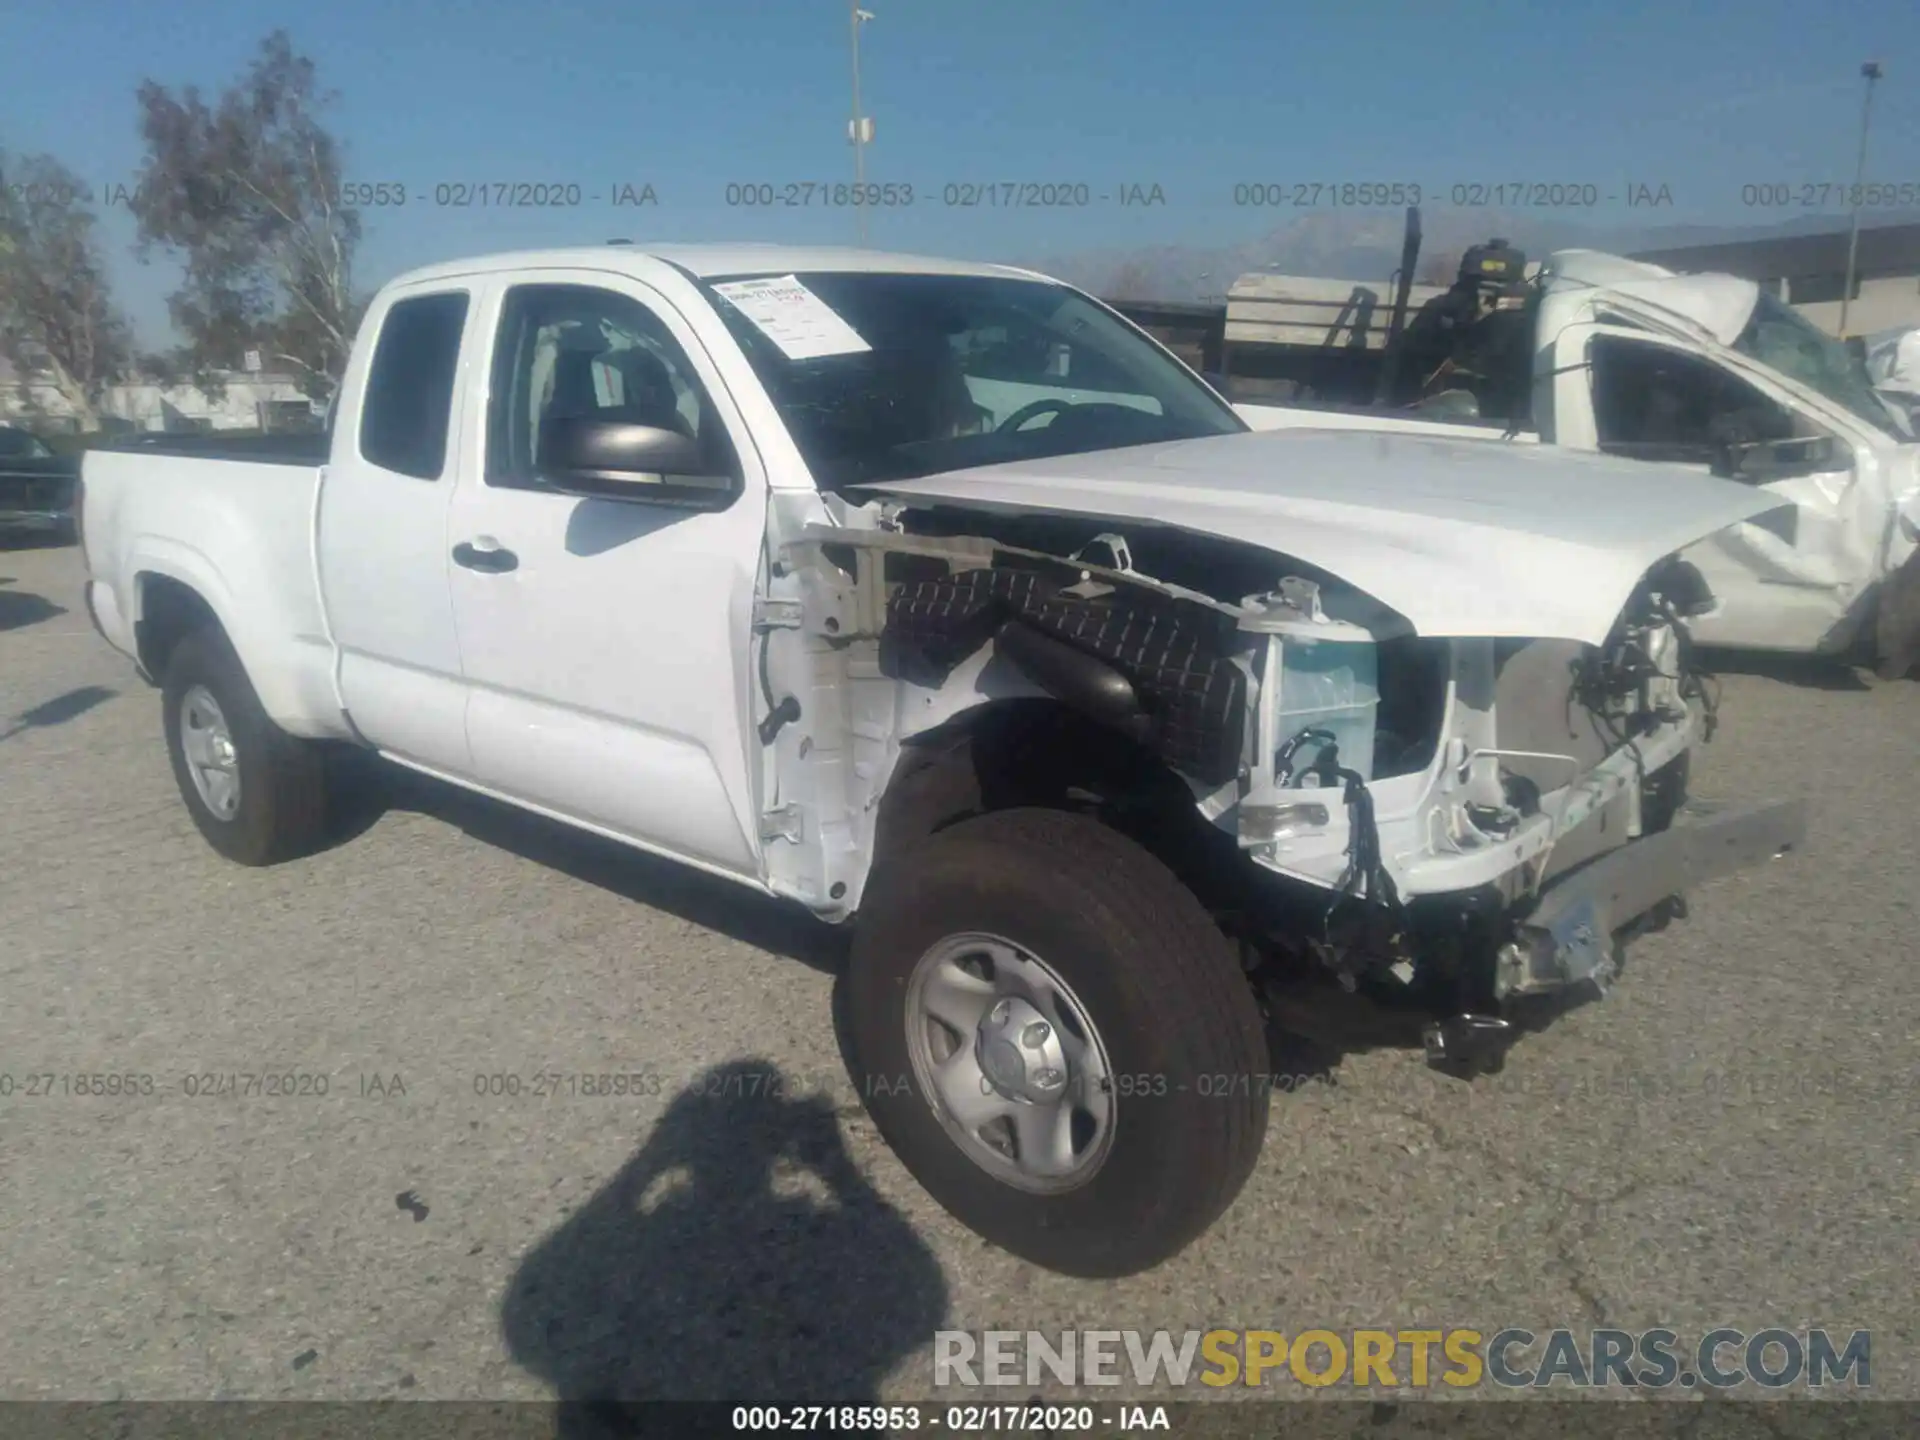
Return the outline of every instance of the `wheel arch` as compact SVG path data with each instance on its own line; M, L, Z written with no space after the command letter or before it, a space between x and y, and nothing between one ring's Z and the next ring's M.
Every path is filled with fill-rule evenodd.
M216 606L197 584L168 571L148 569L135 575L135 607L133 621L136 655L141 672L150 683L159 684L177 647L188 635L205 628L217 629L231 646L235 637Z
M257 606L242 604L217 571L191 550L143 554L132 568L130 626L136 665L142 677L155 686L163 683L166 667L182 639L202 629L216 630L235 653L268 716L291 735L312 739L339 739L351 736L333 683L332 644L306 632L299 621L272 612L259 614Z
M1198 892L1229 872L1219 865L1222 848L1239 858L1234 841L1200 815L1194 791L1180 774L1144 746L1049 697L996 700L963 713L903 744L875 816L872 874L905 855L919 843L966 819L1006 810L1036 808L1088 813L1140 843Z

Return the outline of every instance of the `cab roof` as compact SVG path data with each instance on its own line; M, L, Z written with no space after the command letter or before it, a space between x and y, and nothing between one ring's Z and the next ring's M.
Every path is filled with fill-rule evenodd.
M739 242L706 244L660 244L612 242L608 244L498 253L445 262L408 271L387 283L414 284L473 275L550 268L587 268L644 275L655 263L670 264L705 280L748 275L827 272L918 273L1045 279L1039 273L1008 266L865 249Z

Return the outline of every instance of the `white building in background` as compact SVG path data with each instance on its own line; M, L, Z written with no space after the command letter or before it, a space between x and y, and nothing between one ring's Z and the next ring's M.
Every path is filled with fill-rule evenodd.
M224 397L217 402L204 391L191 385L165 386L149 382L131 382L108 387L98 408L105 430L184 432L228 430L282 430L311 428L318 423L319 409L297 387L292 376L266 373L229 372ZM43 433L78 432L81 419L45 373L23 374L0 358L0 423L23 424Z

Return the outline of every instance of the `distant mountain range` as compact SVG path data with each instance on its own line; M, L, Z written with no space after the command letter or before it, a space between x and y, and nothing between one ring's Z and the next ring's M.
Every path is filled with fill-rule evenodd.
M1220 246L1175 245L1086 251L1021 262L1109 299L1148 299L1169 302L1219 301L1241 275L1259 270L1353 281L1386 281L1399 266L1405 222L1404 209L1311 213L1247 242ZM1808 215L1770 225L1611 224L1564 212L1517 212L1454 208L1422 212L1421 279L1432 263L1445 259L1447 269L1468 246L1501 236L1536 260L1557 249L1587 248L1622 254L1679 247L1826 233L1848 226L1846 214ZM1920 222L1920 211L1862 217L1863 227Z

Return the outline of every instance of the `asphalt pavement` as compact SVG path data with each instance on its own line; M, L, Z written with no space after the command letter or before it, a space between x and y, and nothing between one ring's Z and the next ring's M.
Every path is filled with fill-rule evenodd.
M1343 1055L1326 1082L1276 1097L1264 1158L1238 1203L1207 1237L1159 1271L1095 1284L1044 1274L985 1245L938 1210L879 1142L848 1084L832 1021L837 936L747 893L454 793L415 783L335 850L264 872L224 863L193 830L163 755L157 695L87 625L74 549L0 549L0 1399L540 1398L599 1394L929 1397L933 1329L1479 1327L1870 1328L1876 1393L1920 1399L1918 1153L1920 686L1794 664L1725 675L1720 736L1697 759L1695 791L1721 799L1807 796L1813 833L1806 851L1699 890L1689 920L1637 944L1615 992L1523 1042L1500 1075L1462 1083L1395 1048Z

